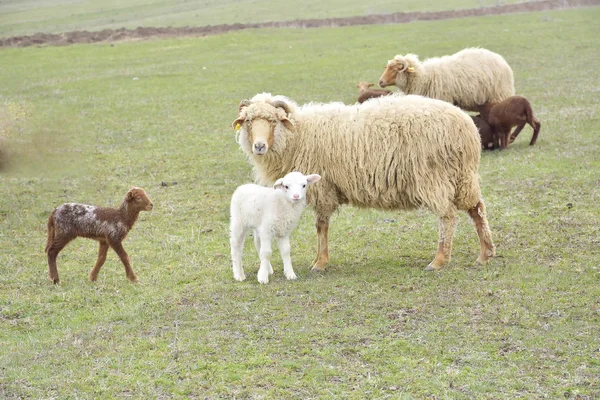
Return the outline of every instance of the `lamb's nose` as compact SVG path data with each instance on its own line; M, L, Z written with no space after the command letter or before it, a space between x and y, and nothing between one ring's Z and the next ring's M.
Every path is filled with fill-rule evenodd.
M379 84L380 87L384 87L382 86L383 84L383 80L380 80L378 84Z
M299 199L300 198L299 194L294 194L293 197L295 199Z

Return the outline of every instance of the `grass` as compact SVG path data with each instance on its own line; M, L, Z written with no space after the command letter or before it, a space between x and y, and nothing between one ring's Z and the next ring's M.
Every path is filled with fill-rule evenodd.
M600 77L596 27L600 8L394 25L302 30L254 30L209 37L106 44L0 50L2 136L8 137L14 168L0 177L0 398L35 398L417 398L598 398L600 394L599 212L600 184L598 97ZM275 274L267 286L256 283L257 257L249 240L244 259L248 281L239 284L232 279L227 233L229 197L237 185L251 181L250 167L235 142L231 126L240 100L261 91L283 93L298 101L354 101L356 81L377 79L391 55L413 51L424 57L450 53L466 46L482 46L503 54L515 70L517 91L529 98L543 127L536 146L527 146L531 129L527 127L509 150L482 154L482 187L499 256L484 268L474 265L479 246L473 228L463 214L458 224L451 265L443 271L427 274L423 268L433 257L437 239L437 218L425 211L391 213L345 207L334 216L330 233L331 267L322 275L307 271L317 246L311 211L306 212L292 238L292 258L299 280L286 282L278 254L273 259ZM110 254L96 284L86 281L97 252L95 242L78 239L59 256L60 287L49 284L44 250L46 218L56 205L68 201L117 206L131 184L145 187L155 204L153 212L144 213L124 244L141 284L129 284L115 253Z
M84 29L95 31L104 29L133 28L140 26L195 26L276 21L311 18L328 18L375 14L386 14L396 12L427 11L441 11L451 9L463 9L497 5L497 0L473 0L431 1L409 0L396 1L392 0L380 0L367 3L361 0L333 0L326 2L315 0L290 1L250 0L158 0L150 2L142 0L111 1L97 0L84 1L62 0L5 0L0 3L0 37L30 34L38 32L57 33ZM504 0L502 4L515 3L520 0Z

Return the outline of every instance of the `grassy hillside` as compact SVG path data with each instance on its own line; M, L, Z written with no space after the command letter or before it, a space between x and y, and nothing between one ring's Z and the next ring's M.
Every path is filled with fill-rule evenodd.
M0 397L7 398L402 398L600 398L600 299L600 218L599 69L597 30L600 8L578 10L411 24L330 29L245 31L221 36L50 48L0 49L0 134L8 139L14 168L0 175ZM343 208L333 218L330 231L331 267L325 274L311 274L308 269L317 246L312 211L307 210L292 238L292 258L299 280L286 282L277 251L272 259L275 273L268 285L257 284L258 258L249 240L244 259L248 281L234 282L230 268L227 225L229 198L236 186L251 180L250 167L235 142L230 124L235 118L239 101L264 90L285 94L298 101L354 101L357 80L377 80L387 60L397 53L415 52L424 57L450 53L467 46L483 46L504 55L515 71L517 91L529 98L543 127L536 146L529 147L529 126L507 151L482 154L482 187L499 256L487 266L475 266L479 242L465 214L458 223L451 265L436 274L423 271L437 248L437 219L427 211L389 212ZM96 284L86 281L96 257L97 243L79 238L59 256L60 287L49 284L44 250L46 218L56 205L69 201L116 206L132 184L146 188L156 207L142 216L124 244L141 283L130 285L115 254L111 252Z
M91 30L95 31L110 28L135 28L139 26L194 26L291 20L295 19L345 17L358 15L379 14L416 11L435 11L497 5L497 0L465 0L435 1L403 0L399 1L381 0L366 2L359 0L333 0L326 2L315 0L285 1L255 0L159 0L150 2L142 0L108 1L102 0L79 1L70 0L8 0L0 2L0 37L38 33L57 33L78 30ZM515 3L519 0L503 0L503 4Z

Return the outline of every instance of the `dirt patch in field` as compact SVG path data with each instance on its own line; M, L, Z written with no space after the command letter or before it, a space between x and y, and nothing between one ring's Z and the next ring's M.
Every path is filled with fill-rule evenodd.
M600 0L541 0L491 7L433 12L415 12L405 13L401 12L381 15L370 15L341 18L317 19L300 19L289 21L240 24L242 23L195 27L167 27L163 28L147 27L139 27L135 29L107 29L95 32L83 31L77 31L55 34L37 33L33 35L9 37L0 40L0 46L22 47L38 45L50 45L55 46L79 43L114 42L122 40L136 40L157 37L205 36L246 29L265 28L302 28L333 27L376 24L393 24L420 21L449 19L476 16L495 15L583 7L600 6Z

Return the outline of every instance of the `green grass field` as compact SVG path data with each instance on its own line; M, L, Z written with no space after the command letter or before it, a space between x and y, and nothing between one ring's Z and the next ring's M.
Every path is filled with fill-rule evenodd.
M261 0L157 0L150 2L143 0L108 1L102 0L76 1L72 0L5 0L0 3L0 37L38 33L58 33L85 29L95 31L104 29L133 28L140 26L164 27L169 26L195 26L276 21L311 18L329 18L417 11L438 11L452 9L462 9L497 5L498 0L449 0L443 1L423 0L380 0L368 2L361 0L331 0L326 2L318 0L281 1ZM502 4L516 3L521 0L502 0Z
M597 39L600 8L587 9L393 25L326 29L249 30L220 36L61 47L0 48L0 133L9 144L14 168L0 174L0 398L49 398L424 399L600 398L600 119L600 53ZM482 154L480 173L498 256L485 266L475 266L479 243L466 214L459 219L450 267L435 273L423 271L437 248L437 218L426 211L392 213L343 207L333 218L330 233L331 265L325 274L313 274L308 269L317 247L312 212L307 210L292 238L292 257L298 280L286 282L277 250L272 258L275 272L268 285L257 284L258 257L248 239L244 260L248 281L234 282L229 264L228 205L234 187L252 180L250 167L235 141L231 126L240 100L263 91L285 94L297 101L355 101L357 80L378 80L387 60L397 53L417 52L422 58L451 53L467 46L483 46L504 55L515 71L517 92L528 97L543 127L536 146L528 146L532 128L527 127L509 150ZM143 214L124 244L141 283L129 284L117 256L111 252L96 284L86 280L96 258L97 244L80 238L59 255L60 287L49 283L44 249L47 217L55 206L68 201L117 206L132 185L145 187L156 206Z

